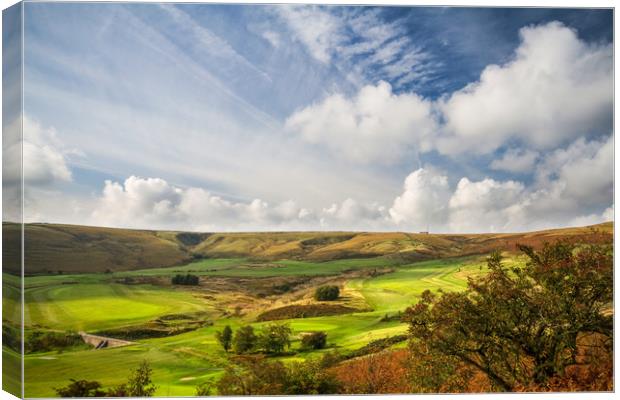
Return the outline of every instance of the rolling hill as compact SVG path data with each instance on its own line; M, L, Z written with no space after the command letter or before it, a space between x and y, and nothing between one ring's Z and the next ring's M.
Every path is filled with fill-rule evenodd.
M411 261L487 253L495 249L514 252L517 243L539 246L543 243L560 238L584 242L611 241L613 237L613 222L592 226L521 233L487 234L430 234L395 232L381 233L359 232L271 232L249 233L203 233L137 230L54 224L26 224L24 233L26 274L109 272L165 267L187 263L200 258L217 258L234 257L268 261L288 259L293 260L323 261L350 258L391 257ZM17 224L3 223L4 258L8 260L18 247L20 230ZM20 268L12 263L5 263L5 272L18 272Z

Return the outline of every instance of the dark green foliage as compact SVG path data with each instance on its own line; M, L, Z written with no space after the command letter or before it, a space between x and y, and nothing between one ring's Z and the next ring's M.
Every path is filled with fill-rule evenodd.
M71 383L65 387L59 388L54 388L54 389L59 397L101 397L105 396L105 392L101 390L101 385L99 382L95 381L78 380L70 379Z
M31 331L26 333L26 338L24 344L25 353L45 352L57 350L61 351L67 348L80 346L87 347L80 335L74 332L42 331Z
M288 367L279 361L268 361L263 357L244 357L236 359L231 365L226 367L225 372L217 383L218 395L289 395L312 394L331 394L338 393L339 389L338 383L334 375L329 372L317 361L310 360L300 363L291 363Z
M494 253L488 259L489 274L476 280L470 280L467 291L459 293L442 293L438 295L425 291L417 305L408 309L404 318L410 325L411 335L425 345L417 347L428 361L454 365L461 364L485 374L498 390L512 391L518 388L547 384L552 378L563 375L567 367L576 364L578 334L596 333L612 339L613 317L608 313L602 313L613 301L613 259L611 247L602 245L578 246L561 241L551 245L547 244L538 252L527 246L518 246L529 259L524 268L507 268L502 264L500 253ZM433 391L439 388L444 382L435 382L428 390Z
M152 375L152 371L147 362L143 361L137 369L133 373L128 382L114 387L105 392L107 397L151 397L156 390L156 386L152 384L151 375Z
M232 346L233 351L238 354L248 353L252 351L256 348L257 342L257 336L255 335L253 327L248 325L240 328L236 331L233 337Z
M258 346L266 353L282 353L285 348L290 348L290 338L292 331L288 325L276 324L270 324L263 327L258 338Z
M221 345L227 353L230 349L232 344L233 332L230 326L226 325L222 331L217 331L215 335L216 335L216 338Z
M195 275L189 274L184 275L180 274L178 274L171 278L171 283L175 285L192 285L194 286L199 285L199 277Z
M284 394L297 395L337 394L340 390L339 383L334 374L325 369L322 364L322 360L307 360L303 362L295 362L290 364L288 368L288 378Z
M268 362L261 357L239 357L232 363L226 367L224 373L217 383L217 390L220 395L273 395L284 394L285 387L287 382L287 370L282 362L278 361Z
M21 329L12 325L12 324L7 321L3 321L2 328L2 342L3 346L7 346L17 352L21 352Z
M304 335L301 340L301 347L304 349L322 349L326 347L327 341L327 334L324 332L318 331L320 332L314 332Z
M338 299L339 295L339 286L328 285L326 286L322 286L316 289L314 296L315 300L320 301L332 301Z

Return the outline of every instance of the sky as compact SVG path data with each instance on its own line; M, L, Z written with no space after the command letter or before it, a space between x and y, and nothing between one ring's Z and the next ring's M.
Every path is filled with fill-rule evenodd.
M117 227L203 231L322 230L466 232L507 232L592 224L613 219L613 47L612 10L340 6L68 3L25 3L24 32L24 220Z

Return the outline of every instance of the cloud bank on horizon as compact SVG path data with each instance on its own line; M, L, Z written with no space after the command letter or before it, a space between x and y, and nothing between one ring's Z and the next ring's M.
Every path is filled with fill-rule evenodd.
M430 230L436 232L502 232L592 224L613 219L613 69L612 15L610 10L384 8L380 7L141 4L26 3L24 148L25 220L136 228L215 231L304 230Z

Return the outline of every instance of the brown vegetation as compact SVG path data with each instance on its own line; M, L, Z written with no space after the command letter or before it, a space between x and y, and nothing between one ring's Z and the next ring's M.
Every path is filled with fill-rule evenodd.
M261 321L280 320L298 318L309 318L313 317L346 314L356 312L360 311L359 310L337 304L309 304L305 305L290 305L266 311L262 313L257 317L257 321Z

